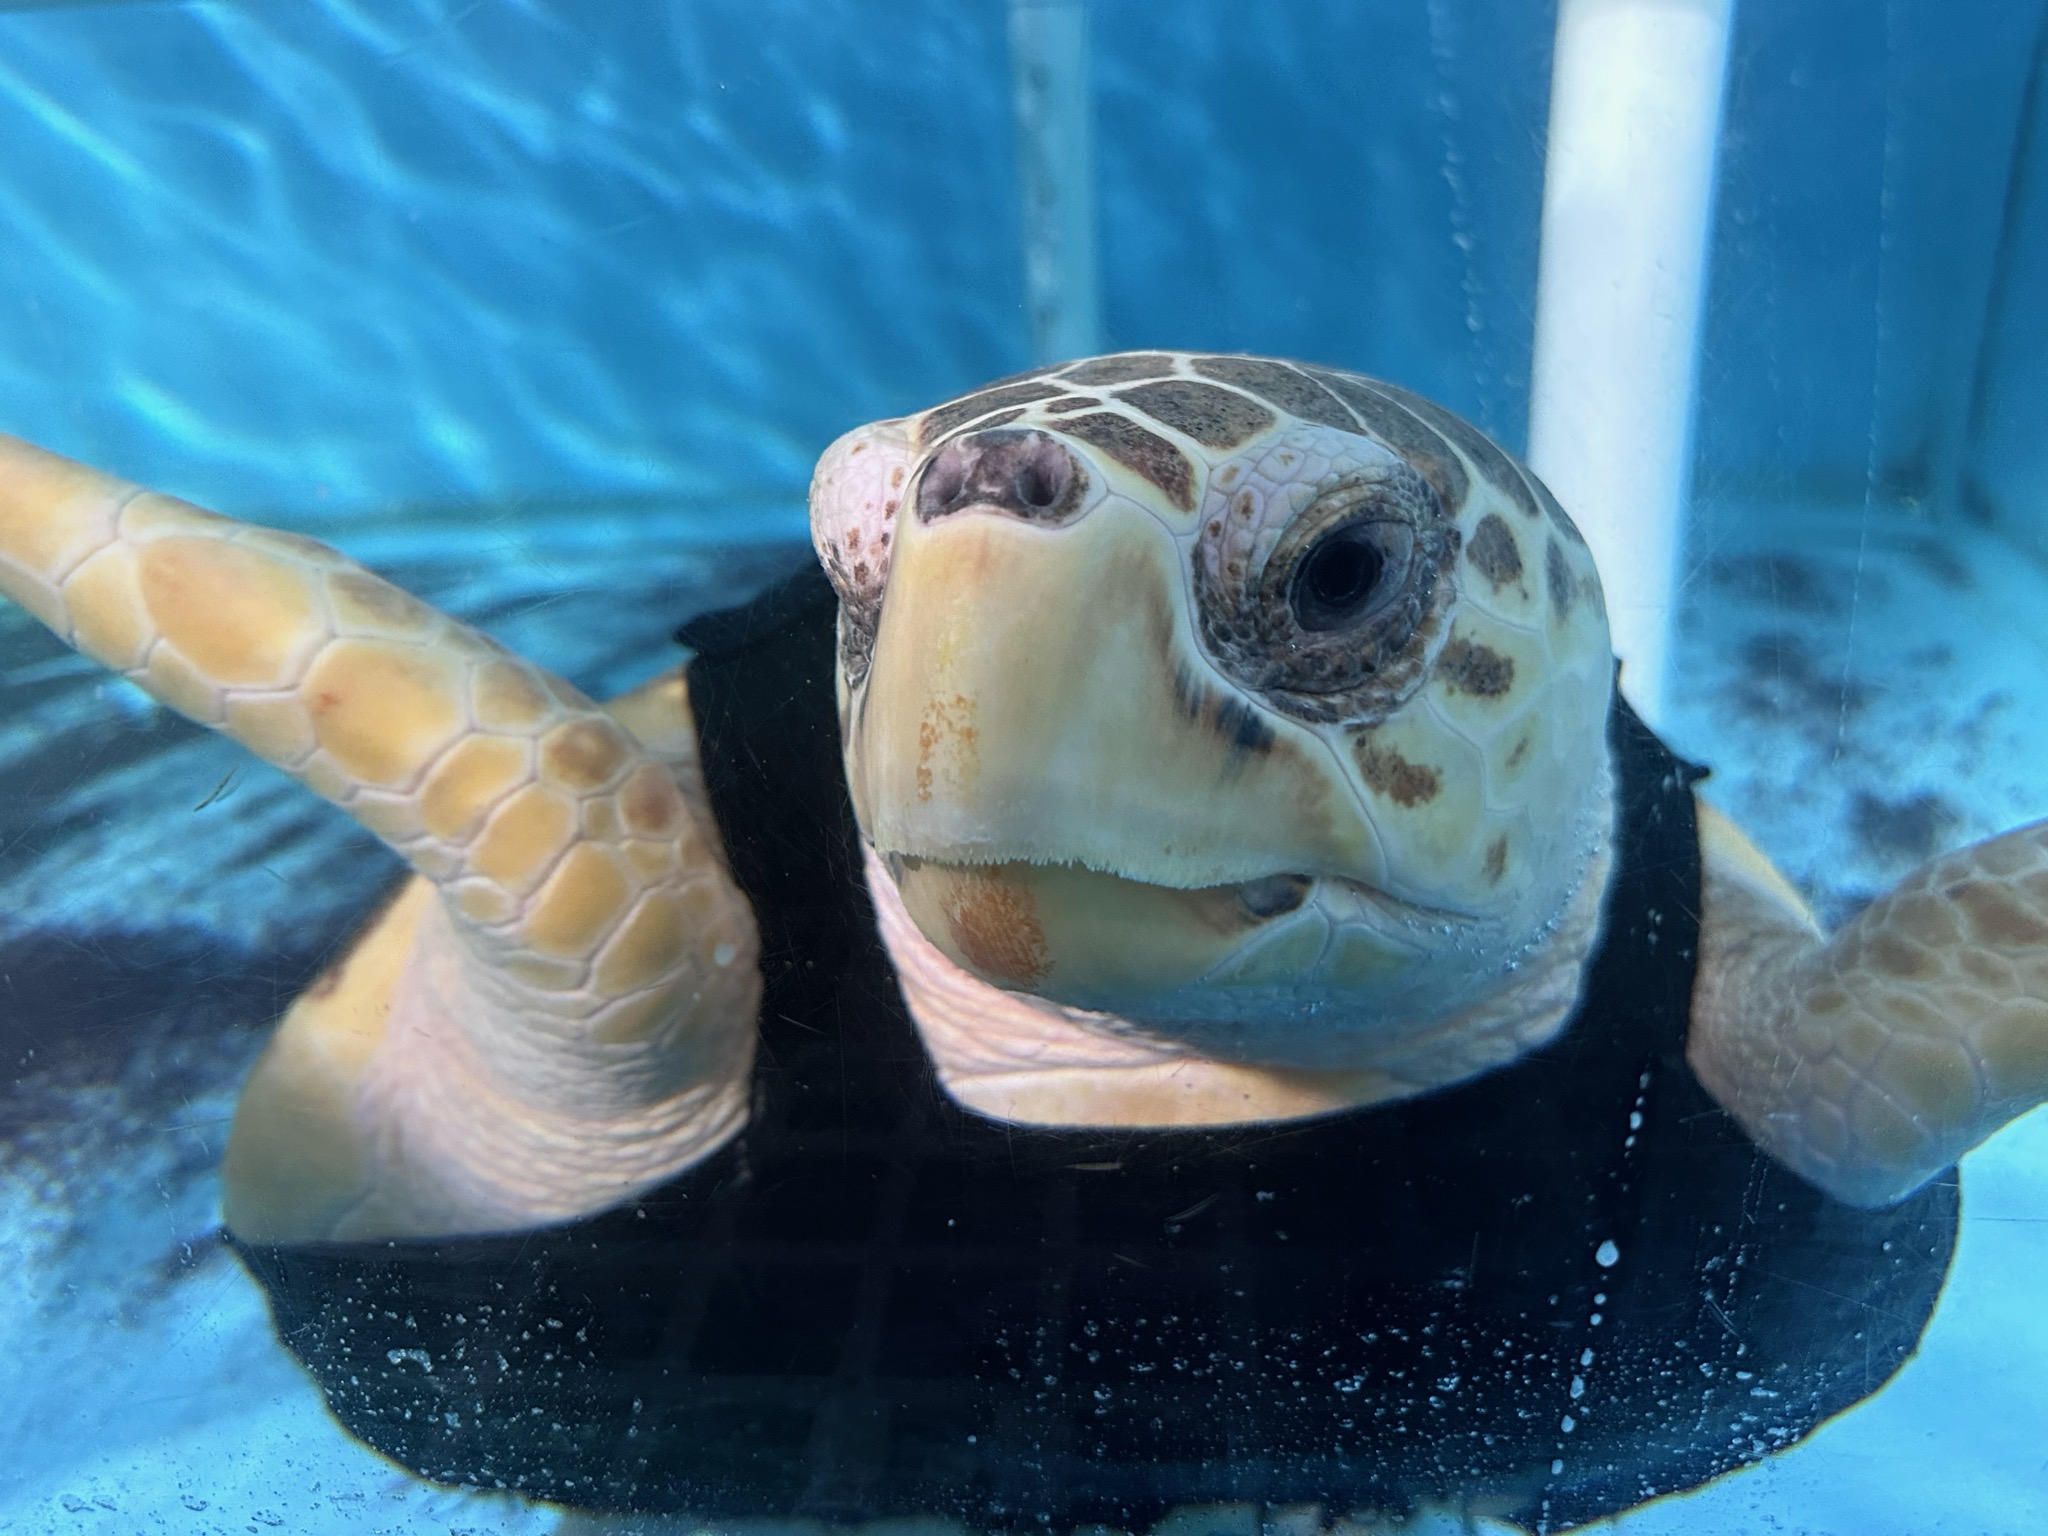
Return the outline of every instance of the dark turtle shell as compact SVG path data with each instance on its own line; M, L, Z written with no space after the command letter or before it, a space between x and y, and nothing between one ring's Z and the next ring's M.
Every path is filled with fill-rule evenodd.
M1763 1157L1694 1081L1683 1059L1701 876L1689 769L1617 703L1620 840L1604 936L1580 1008L1557 1042L1495 1074L1413 1101L1296 1124L1156 1132L1014 1128L964 1113L939 1090L873 932L839 762L832 689L833 605L822 579L806 574L751 606L687 630L707 781L741 882L760 916L766 986L755 1116L742 1137L653 1197L587 1222L521 1237L242 1252L269 1291L278 1327L350 1430L425 1476L605 1509L832 1518L936 1514L992 1528L1144 1527L1174 1504L1228 1500L1394 1512L1428 1500L1557 1530L1705 1480L1788 1444L1883 1383L1914 1349L1947 1271L1959 1206L1952 1178L1878 1212L1836 1203Z

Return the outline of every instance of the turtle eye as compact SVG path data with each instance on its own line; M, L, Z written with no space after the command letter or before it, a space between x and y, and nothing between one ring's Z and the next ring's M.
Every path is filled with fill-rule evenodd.
M1349 521L1323 534L1309 546L1297 564L1289 585L1289 604L1296 623L1303 631L1318 633L1346 629L1366 619L1404 586L1413 549L1413 531L1405 525L1376 519Z
M1356 723L1380 720L1420 688L1455 590L1451 576L1460 535L1433 488L1407 463L1381 451L1336 466L1305 494L1289 486L1263 493L1241 486L1208 517L1197 541L1192 570L1205 647L1224 674L1280 711L1305 720Z

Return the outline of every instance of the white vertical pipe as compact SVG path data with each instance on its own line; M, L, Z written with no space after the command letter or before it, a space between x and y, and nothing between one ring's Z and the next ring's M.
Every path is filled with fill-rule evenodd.
M1584 531L1602 572L1625 692L1653 725L1661 714L1683 513L1688 501L1696 364L1708 253L1718 133L1733 0L1560 0L1554 57L1540 252L1528 460Z
M1042 363L1090 355L1100 350L1099 300L1087 0L1009 0L1009 39L1021 191L1026 293L1033 362Z

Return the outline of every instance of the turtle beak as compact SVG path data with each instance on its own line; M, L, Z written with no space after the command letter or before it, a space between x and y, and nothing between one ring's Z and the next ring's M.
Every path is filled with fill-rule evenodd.
M1003 515L971 513L901 530L867 683L849 722L846 768L863 829L880 853L971 864L1068 862L1136 881L1184 889L1290 875L1336 874L1369 882L1381 875L1378 845L1319 738L1228 689L1195 650L1182 558L1169 532L1147 513L1112 500L1073 526L1049 530Z
M1159 988L1191 984L1231 965L1261 925L1294 912L1317 877L1376 884L1382 875L1380 845L1320 738L1228 689L1197 651L1183 558L1169 531L1151 515L1113 497L1072 525L1050 529L991 511L966 511L923 524L902 520L869 674L849 712L845 764L862 829L892 870L914 918L936 945L986 979L1096 1006Z

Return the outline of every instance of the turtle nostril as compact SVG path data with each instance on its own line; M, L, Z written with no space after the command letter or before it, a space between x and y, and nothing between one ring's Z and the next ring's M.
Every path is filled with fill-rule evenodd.
M1018 471L1013 483L1013 490L1020 501L1027 506L1042 507L1049 506L1056 498L1056 493L1038 466L1027 464Z
M1009 514L1036 521L1057 521L1072 511L1080 496L1076 482L1081 473L1068 451L1050 435L1036 430L990 429L949 440L934 453L921 474L917 496L918 517L926 523L971 507Z
M1013 477L1013 491L1025 507L1040 511L1053 507L1060 499L1072 477L1069 457L1056 443L1040 435L1030 440Z
M956 441L944 445L927 466L918 486L917 505L920 520L929 521L957 507L966 491L968 476L974 456L966 444Z

